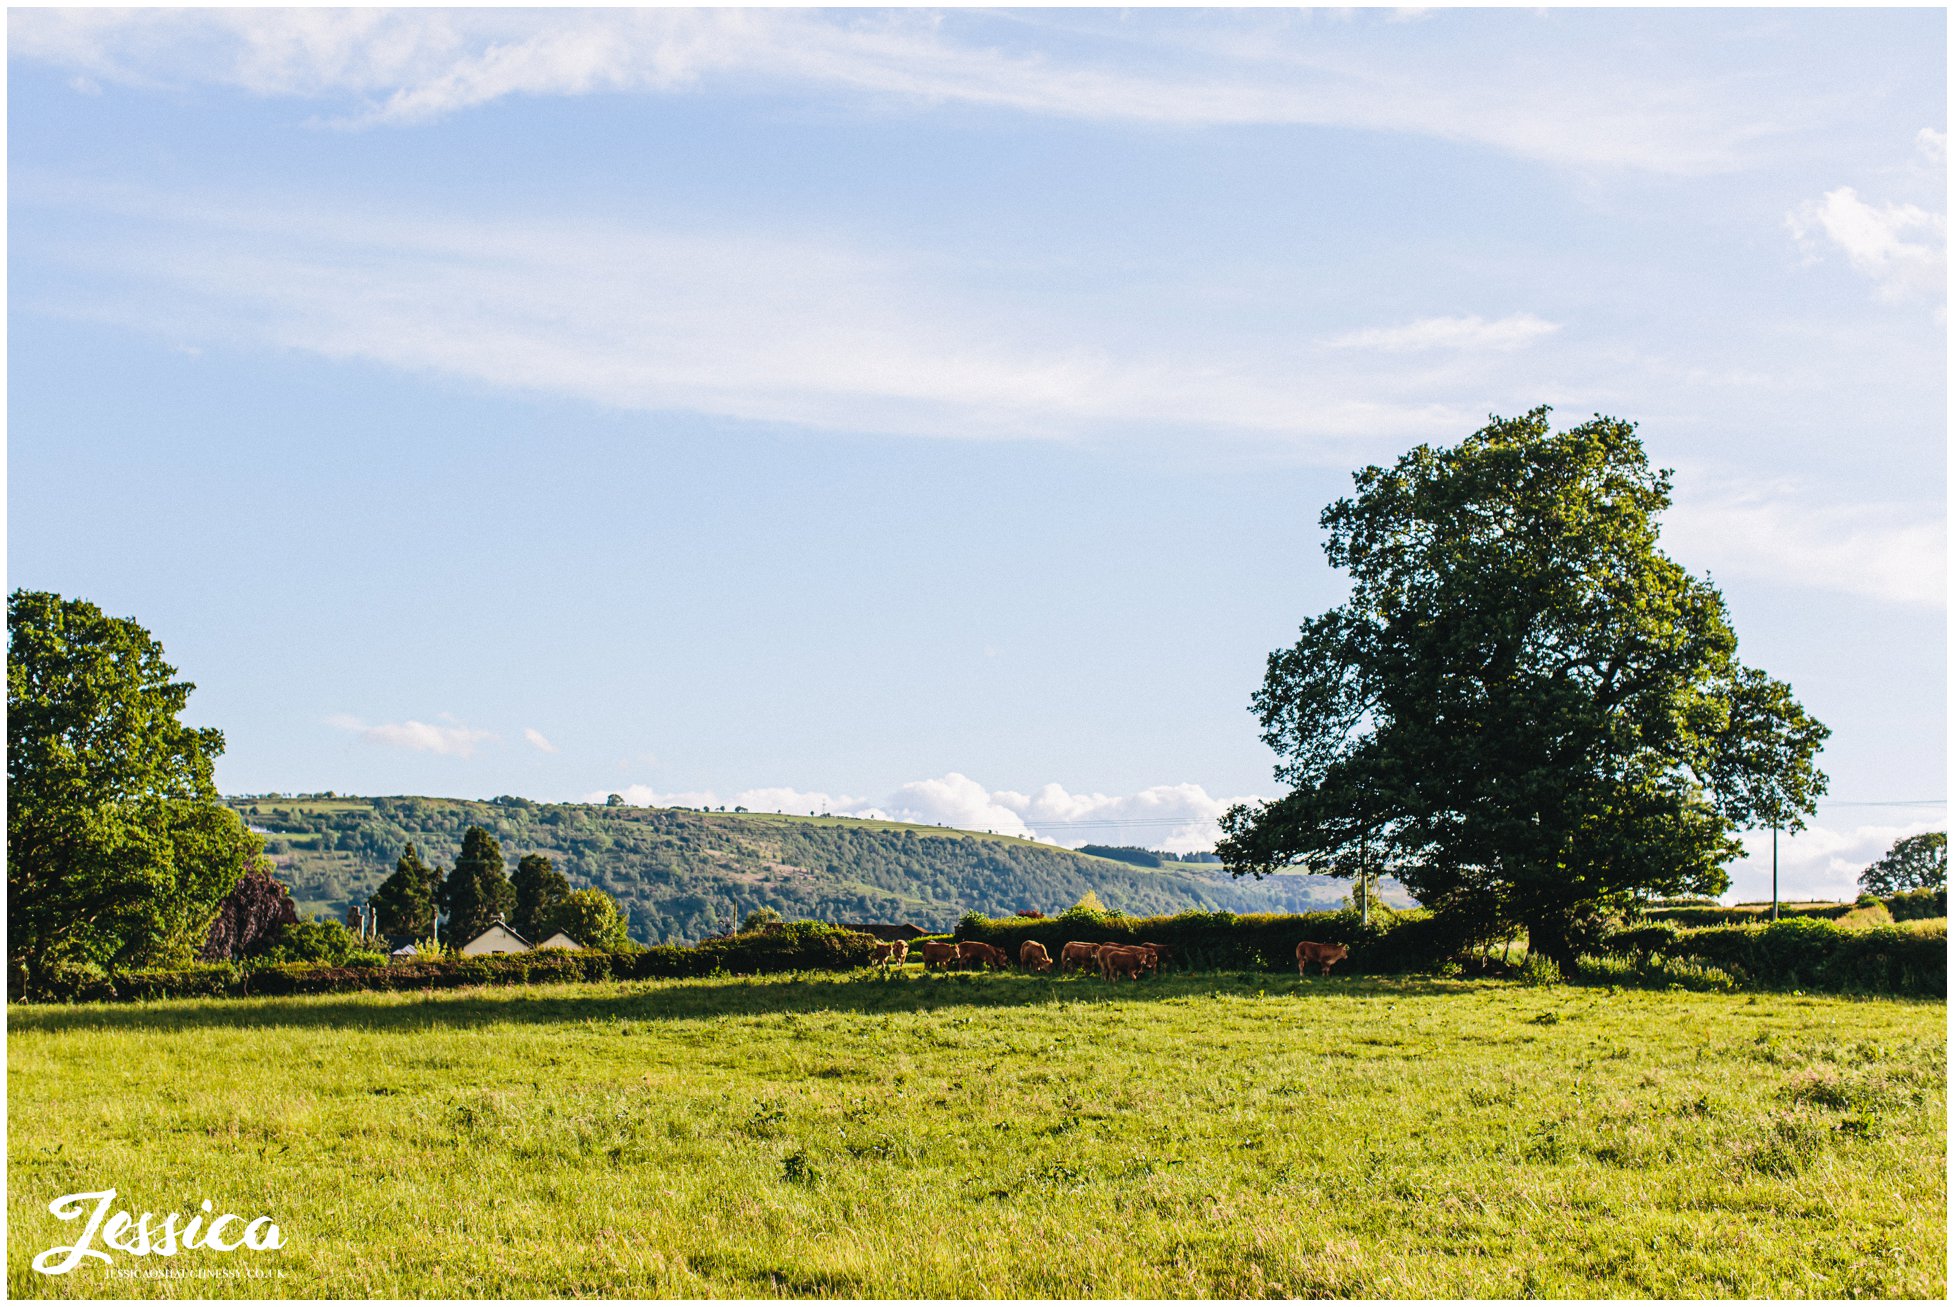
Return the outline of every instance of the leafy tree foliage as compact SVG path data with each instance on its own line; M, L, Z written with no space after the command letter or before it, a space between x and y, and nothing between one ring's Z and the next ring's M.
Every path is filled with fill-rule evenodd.
M276 963L311 963L340 966L367 948L357 934L340 923L322 918L293 922L282 928L262 955L264 961Z
M1887 896L1915 890L1945 890L1947 882L1947 838L1945 832L1930 832L1901 838L1892 845L1888 852L1861 873L1860 882L1862 889L1874 895Z
M409 841L390 876L375 889L370 900L376 914L380 934L385 937L410 936L417 939L432 935L445 878L440 867L431 867L422 861L414 843Z
M545 936L560 929L587 948L620 949L629 941L626 921L615 900L600 890L587 889L570 892L554 906L541 932Z
M782 923L783 919L778 910L765 906L749 910L741 922L740 931L744 933L755 931L770 925Z
M10 968L30 987L59 961L126 967L173 965L189 961L201 947L219 904L247 872L261 865L260 842L216 796L211 769L224 744L221 731L184 725L179 719L194 688L165 661L161 645L133 620L109 617L93 604L44 592L16 590L8 603L8 912Z
M254 870L245 874L220 905L200 953L204 961L234 961L259 954L268 949L284 928L300 921L288 890L266 870Z
M515 896L515 909L512 924L517 931L533 941L539 940L545 932L541 928L571 889L567 878L557 871L549 857L537 853L522 857L511 880Z
M441 891L443 906L447 907L449 936L457 946L475 938L499 919L505 919L515 910L515 892L506 875L500 844L494 836L480 826L471 826L464 834L460 851Z
M1273 654L1254 706L1292 792L1270 803L1231 810L1218 851L1234 873L1261 875L1293 863L1340 877L1387 870L1466 938L1524 924L1538 953L1568 963L1584 926L1641 892L1713 894L1725 889L1736 829L1774 823L1796 830L1826 785L1814 759L1828 731L1798 705L1788 686L1737 660L1737 641L1718 591L1659 552L1656 516L1670 505L1670 472L1652 470L1631 424L1602 417L1555 435L1544 408L1487 426L1454 448L1418 447L1391 466L1357 472L1355 493L1324 510L1328 559L1352 579L1348 601L1304 623L1297 644Z

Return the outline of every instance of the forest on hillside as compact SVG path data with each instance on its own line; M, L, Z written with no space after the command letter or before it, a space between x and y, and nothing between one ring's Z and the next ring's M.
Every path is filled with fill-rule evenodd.
M525 853L547 854L576 886L602 888L628 910L631 936L644 944L693 941L734 927L748 910L769 906L787 917L843 921L907 921L929 928L949 928L966 910L1001 915L1024 907L1055 913L1091 891L1113 910L1154 916L1187 910L1300 911L1338 903L1347 889L1339 882L1301 874L1238 882L1210 864L1167 862L1148 868L1012 838L861 820L533 802L509 796L486 802L414 797L228 798L227 802L266 839L266 848L303 912L338 916L377 887L410 841L428 861L450 866L468 826L479 824L497 837L509 866Z

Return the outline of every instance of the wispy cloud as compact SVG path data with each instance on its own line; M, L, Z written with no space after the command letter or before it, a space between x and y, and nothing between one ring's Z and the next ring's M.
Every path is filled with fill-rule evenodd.
M496 738L493 732L471 729L459 724L439 725L410 720L398 723L368 724L360 719L346 714L338 714L328 719L328 724L338 729L355 733L368 742L390 747L462 758L471 757L478 745Z
M781 787L749 789L726 797L711 791L662 792L643 784L616 790L630 803L647 806L740 807L750 811L853 816L990 832L1072 847L1088 843L1137 845L1172 852L1209 851L1220 836L1219 817L1232 805L1248 798L1218 798L1192 783L1151 787L1129 795L1075 794L1052 782L1031 793L990 789L960 772L937 777L906 783L877 803L859 797ZM606 794L590 794L584 801L601 803Z
M1882 505L1823 503L1787 484L1747 490L1715 490L1683 496L1664 520L1663 532L1667 549L1689 568L1790 586L1809 587L1909 606L1944 607L1946 600L1946 519L1926 518L1911 510Z
M1394 327L1368 329L1339 335L1325 342L1333 347L1402 351L1433 350L1478 351L1506 351L1522 348L1558 331L1561 325L1526 313L1490 320L1474 315L1425 318Z
M554 754L559 752L559 748L539 731L533 728L525 728L522 733L525 740L538 750L548 754Z
M928 108L955 105L1107 122L1179 126L1320 125L1418 134L1486 146L1557 164L1690 173L1741 168L1781 126L1724 87L1632 46L1616 50L1618 67L1556 62L1508 40L1465 60L1390 36L1402 15L1360 20L1335 36L1303 15L1229 13L1159 18L1144 25L1073 15L1064 39L1050 40L1053 23L1001 25L982 15L754 10L150 10L16 9L9 15L12 52L100 81L147 86L222 85L258 94L354 103L333 120L355 126L425 122L511 97L686 93L714 84L734 90L794 87Z
M63 255L105 283L98 299L63 310L181 337L188 333L467 379L490 386L557 394L630 410L675 410L834 429L975 439L1057 439L1153 431L1216 433L1316 450L1327 460L1347 462L1353 442L1424 437L1470 423L1469 408L1405 398L1404 375L1374 377L1211 347L1203 354L1175 339L1138 351L1015 303L1002 291L966 286L930 259L790 236L442 217L85 193L51 184L16 186L16 203L115 212L143 227L143 241L71 245Z

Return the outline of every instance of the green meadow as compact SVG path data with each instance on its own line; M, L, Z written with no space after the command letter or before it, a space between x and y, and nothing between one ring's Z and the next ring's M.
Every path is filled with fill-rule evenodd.
M9 1008L9 1289L15 1297L181 1296L1506 1297L1945 1297L1946 1287L1945 1003L1440 981L1174 975L1130 985L1012 975L921 975L810 976L105 1006ZM286 1241L278 1253L195 1251L37 1275L31 1258L77 1233L46 1210L54 1196L110 1187L133 1212L216 1210L274 1217ZM192 1278L209 1271L270 1271L277 1279Z

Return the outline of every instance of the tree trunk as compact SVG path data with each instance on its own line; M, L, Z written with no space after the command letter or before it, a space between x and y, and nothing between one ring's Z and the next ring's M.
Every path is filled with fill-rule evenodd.
M1529 956L1542 956L1556 963L1564 974L1571 972L1575 961L1574 947L1567 921L1556 917L1546 917L1527 922Z

